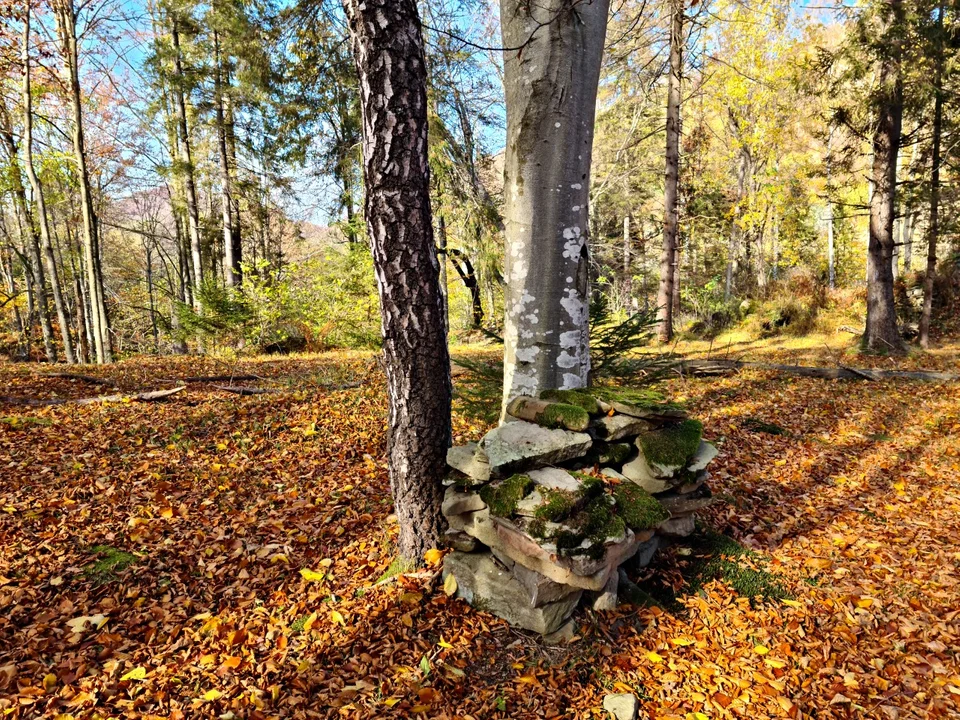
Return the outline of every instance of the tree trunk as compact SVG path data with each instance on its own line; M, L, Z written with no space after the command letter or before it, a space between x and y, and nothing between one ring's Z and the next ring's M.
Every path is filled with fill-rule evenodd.
M77 165L83 225L83 246L90 312L89 320L97 363L112 363L112 358L102 276L99 270L100 265L95 211L89 177L82 120L82 102L79 78L75 7L72 0L55 0L54 6L64 59L69 75L69 91L73 125L72 130L73 148Z
M438 246L439 280L443 304L444 330L449 337L450 318L449 317L449 294L447 272L446 266L448 242L447 237L446 224L444 215L441 212L438 217L438 229L439 241Z
M236 234L233 228L234 222L233 213L232 184L227 147L224 106L224 94L222 66L218 33L214 31L213 36L214 40L215 68L214 76L217 131L217 144L221 175L221 210L223 230L224 266L225 282L228 287L236 287L240 285L241 271L238 258L234 258L234 238Z
M631 236L630 227L630 215L626 214L623 219L623 231L622 235L623 241L622 284L622 303L624 311L627 315L631 315L632 281Z
M867 314L863 345L867 351L898 354L905 351L898 330L894 295L893 254L894 242L893 227L896 204L896 179L903 110L903 88L901 66L901 52L896 41L881 62L879 78L880 89L876 128L873 140L873 191L870 204L870 229L867 262ZM890 0L891 28L903 24L903 11L902 0Z
M827 200L827 215L826 219L828 240L828 286L831 291L836 288L835 248L834 207L829 195L831 187L832 167L832 156L833 128L831 127L828 137L827 148L826 170L827 190L828 195Z
M33 163L32 142L32 109L30 52L30 3L25 3L22 54L23 80L23 113L25 168L31 186L39 224L42 246L42 252L47 275L51 286L67 364L76 364L67 309L60 282L55 259L43 189L36 174Z
M431 221L428 165L426 75L422 33L415 0L345 0L344 7L349 23L359 81L366 194L365 211L381 306L385 364L389 402L389 429L388 446L391 486L400 527L399 554L408 560L421 562L425 551L438 546L445 523L441 510L447 451L451 438L451 395L450 364L443 322L443 303Z
M180 171L182 175L187 209L188 232L190 245L190 254L193 276L193 304L195 309L199 309L199 289L203 279L203 273L199 224L199 214L190 143L190 139L184 89L185 81L182 66L178 20L174 15L171 19L171 30L174 70L173 91L180 141Z
M663 247L661 255L658 300L658 337L661 342L669 342L673 336L674 287L678 271L677 260L679 153L683 26L683 0L671 0L671 21L666 129L666 138Z
M543 389L571 389L586 386L589 378L589 298L588 203L596 98L610 0L576 3L565 0L544 0L535 4L524 0L500 0L507 121L505 167L505 321L504 406L516 395L536 395Z
M472 329L478 329L482 326L484 314L481 299L481 291L474 267L469 257L463 251L449 247L446 251L463 283L471 295L472 311Z
M32 286L35 294L35 305L40 324L47 362L53 363L57 362L57 356L47 294L46 278L37 231L29 207L18 158L18 149L14 138L11 119L7 113L6 108L1 108L0 112L3 124L0 134L9 156L9 168L8 177L14 201L14 211L17 218L25 253L30 256L25 269L31 273Z
M919 329L920 343L925 350L930 346L930 326L932 311L934 282L936 269L939 228L940 164L943 105L943 69L944 63L943 40L943 23L944 5L942 0L938 6L937 25L937 62L935 71L934 86L935 99L932 136L932 167L931 172L929 220L927 230L927 260L923 286L923 304Z

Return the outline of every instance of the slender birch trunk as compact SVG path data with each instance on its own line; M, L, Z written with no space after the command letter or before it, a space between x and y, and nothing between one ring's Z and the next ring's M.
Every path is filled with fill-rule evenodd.
M214 40L215 70L214 76L217 131L217 144L221 175L221 210L223 230L223 262L226 286L231 287L240 286L241 272L238 259L234 257L234 238L236 234L233 228L234 223L233 212L232 185L227 146L224 105L224 94L222 64L218 33L214 31L213 36Z
M610 0L583 1L553 0L531 3L526 0L500 0L507 121L505 168L505 317L504 406L517 395L534 395L545 389L586 387L589 379L589 191L596 99Z

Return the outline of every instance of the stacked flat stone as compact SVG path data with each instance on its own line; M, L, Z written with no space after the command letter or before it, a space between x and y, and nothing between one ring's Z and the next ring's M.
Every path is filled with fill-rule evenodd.
M602 398L583 391L546 391L539 398L518 397L507 406L508 421L488 433L480 442L451 448L446 457L451 470L442 510L450 525L446 538L454 551L445 557L444 577L455 576L458 596L519 626L546 635L554 632L566 621L586 594L596 611L616 607L619 567L630 560L634 568L649 564L662 539L688 536L694 529L695 513L711 503L707 466L718 452L701 438L702 426L677 406L642 393L603 394Z

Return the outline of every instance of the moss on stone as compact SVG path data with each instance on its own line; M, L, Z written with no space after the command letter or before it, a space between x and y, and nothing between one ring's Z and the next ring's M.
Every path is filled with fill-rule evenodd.
M657 500L641 487L632 483L624 482L614 488L613 494L617 502L617 512L631 529L640 531L653 528L669 518L669 513Z
M536 518L547 521L556 522L568 516L576 506L580 498L577 493L558 489L542 488L539 491L546 501L536 509L534 514Z
M584 430L588 427L590 420L588 412L579 406L562 403L551 403L540 413L536 417L537 424L549 428L563 428L578 431Z
M554 401L566 404L578 406L590 414L599 414L601 411L597 400L591 395L582 391L570 390L545 390L539 394L540 399Z
M680 422L673 424L639 435L637 439L637 444L649 464L667 467L683 467L696 452L701 442L703 426L701 422L691 419L687 419Z
M615 402L649 410L670 413L684 413L685 409L683 405L668 400L659 392L649 389L625 389L605 387L598 387L591 390L597 397L609 403Z
M562 555L572 556L585 555L593 559L600 559L605 552L604 542L609 538L622 536L626 530L625 520L613 511L613 504L605 494L594 498L580 511L567 521L568 530L559 532L555 539L558 551ZM589 540L591 544L586 547L582 547L584 540Z
M534 486L533 480L528 475L516 474L498 483L491 483L480 489L479 495L489 507L491 514L501 517L509 517L515 513L518 502L524 497L531 492Z

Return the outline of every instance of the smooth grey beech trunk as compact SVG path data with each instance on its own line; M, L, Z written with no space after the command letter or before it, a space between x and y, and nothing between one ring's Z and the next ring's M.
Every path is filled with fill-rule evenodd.
M610 0L500 0L507 124L505 160L505 319L504 405L517 395L535 395L542 389L586 387L589 374L589 291L588 200L596 99Z
M441 512L447 450L451 436L451 381L438 262L431 221L427 135L426 69L422 32L415 0L344 0L359 80L365 189L365 217L380 299L389 408L388 450L391 487L400 527L398 546L401 557L420 563L426 550L439 546L441 533L446 525Z

